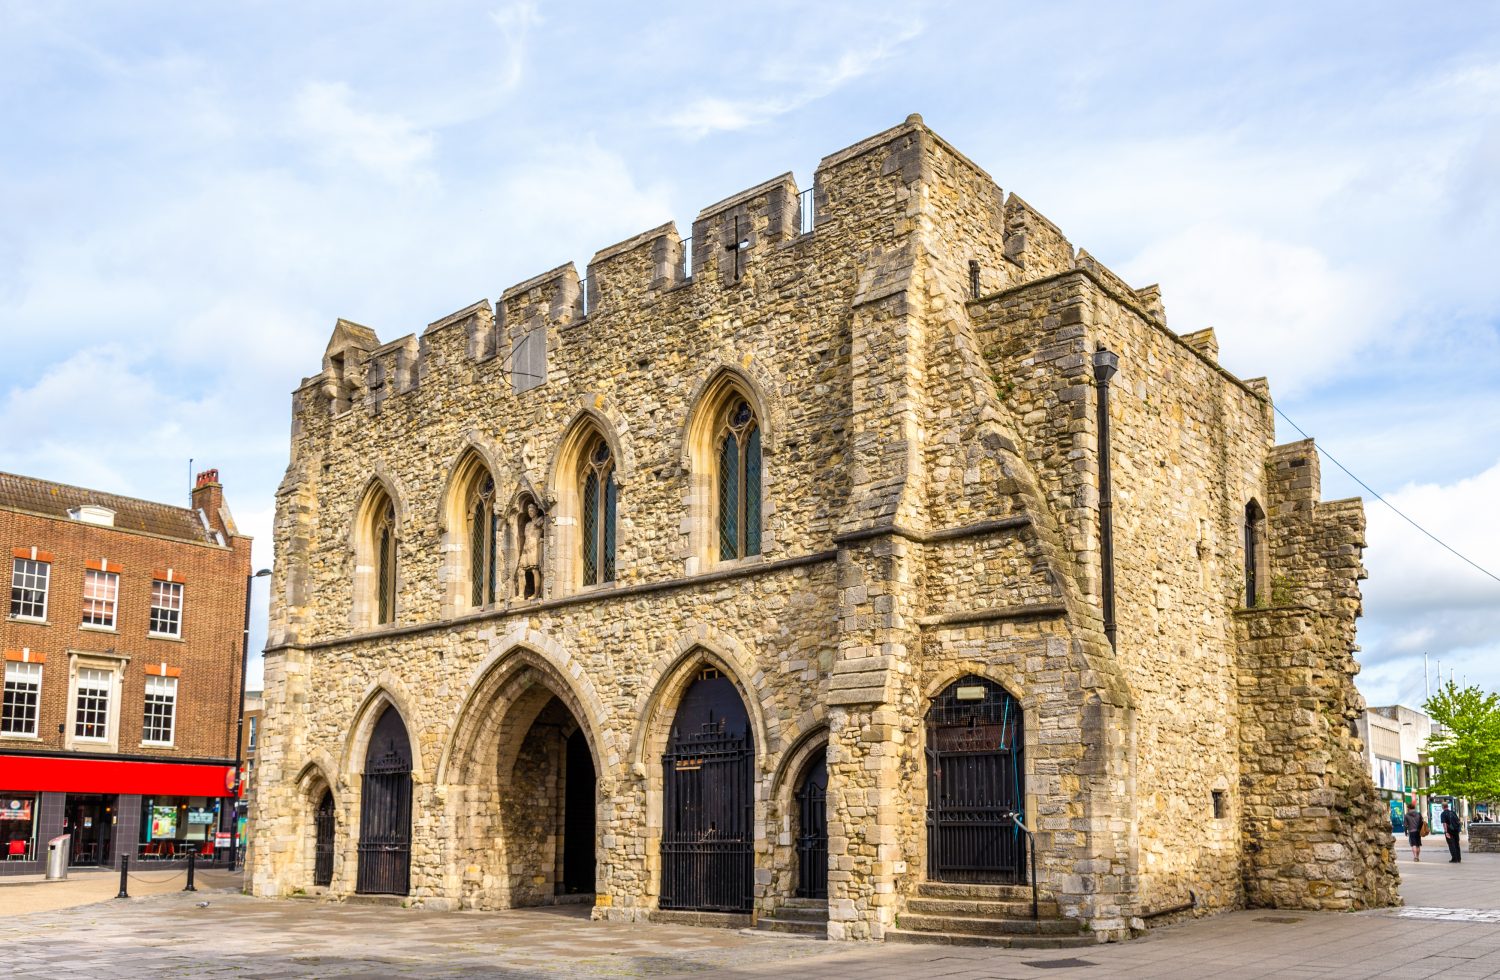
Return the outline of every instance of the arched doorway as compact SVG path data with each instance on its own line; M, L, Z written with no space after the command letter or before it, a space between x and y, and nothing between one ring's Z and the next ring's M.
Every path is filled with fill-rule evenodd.
M406 727L395 707L387 706L376 725L367 750L362 784L360 834L356 891L363 894L407 894L409 889L412 791L412 755Z
M1024 810L1023 722L1021 704L996 682L970 674L949 685L933 700L926 721L928 878L937 881L995 883L1024 882L1026 875L1024 842L1015 815Z
M754 749L748 714L733 682L713 667L703 667L684 694L676 712L663 760L664 773L661 908L670 909L730 912L749 912L753 904Z
M315 811L315 836L313 885L323 887L329 886L332 882L335 830L335 820L334 801L331 790L325 789Z
M589 746L583 730L579 727L568 737L564 775L563 852L563 871L560 892L566 895L582 895L595 893L596 860L595 855L596 836L595 832L597 781Z
M801 775L796 790L798 825L796 844L798 868L797 898L827 899L828 843L826 806L827 781L826 748L808 762Z

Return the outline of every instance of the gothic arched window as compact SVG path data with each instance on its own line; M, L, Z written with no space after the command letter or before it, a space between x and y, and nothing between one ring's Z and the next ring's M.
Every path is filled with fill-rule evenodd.
M580 493L581 515L582 584L586 586L612 582L615 578L617 487L614 469L614 462L609 443L597 435L591 442L582 460Z
M470 603L474 608L492 604L497 600L499 575L496 543L498 528L498 520L495 510L495 486L493 478L486 472L482 471L470 486L466 508L469 555Z
M732 399L721 419L717 437L717 499L720 560L726 560L759 554L761 549L761 451L760 431L754 411L745 399Z
M1260 605L1261 592L1265 587L1266 546L1265 539L1265 513L1253 498L1245 507L1244 546L1245 604L1248 609Z
M394 504L386 497L383 507L376 512L372 538L375 546L376 558L377 623L386 624L394 622L396 601L396 545Z

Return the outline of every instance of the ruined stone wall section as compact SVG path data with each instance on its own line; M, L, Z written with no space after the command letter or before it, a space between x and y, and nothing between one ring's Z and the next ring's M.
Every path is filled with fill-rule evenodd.
M1355 728L1365 706L1354 685L1355 622L1360 608L1358 581L1363 578L1364 514L1359 501L1321 502L1318 457L1311 439L1274 448L1265 461L1272 584L1266 606L1238 613L1239 665L1245 890L1247 904L1266 907L1351 910L1399 903L1393 845L1384 805L1373 784Z
M1110 437L1117 655L1135 696L1138 755L1136 790L1142 912L1178 906L1195 896L1200 908L1231 908L1240 905L1237 683L1233 610L1238 606L1245 503L1264 494L1262 459L1274 436L1268 404L1222 373L1146 315L1107 277L1111 289L1089 288L1085 315L1089 352L1103 346L1119 355L1119 371L1110 384ZM1097 395L1088 391L1081 448L1089 480L1097 487ZM1221 794L1222 817L1215 814L1214 791ZM1089 259L1093 272L1109 275Z

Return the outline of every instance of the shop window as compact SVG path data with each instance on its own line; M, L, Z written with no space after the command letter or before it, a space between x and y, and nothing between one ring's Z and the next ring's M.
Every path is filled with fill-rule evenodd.
M109 704L112 687L112 672L94 668L79 668L77 673L74 738L104 741L108 740Z
M7 662L4 671L3 711L0 715L0 735L36 736L38 732L38 709L43 665L39 663Z
M0 791L0 847L4 848L4 860L9 861L37 860L36 839L36 796L15 794Z
M48 562L16 557L13 562L10 615L15 618L42 621L46 619L50 566Z
M145 862L186 858L190 852L197 853L199 861L215 858L214 832L220 823L219 800L203 797L158 796L142 798L142 819L137 851L139 859Z
M180 638L181 634L184 597L184 585L180 582L153 580L149 630L154 635Z
M114 629L118 594L119 578L118 573L88 569L85 573L84 585L82 625L108 629Z
M148 675L145 680L145 696L142 740L146 743L169 745L173 742L177 685L177 678Z

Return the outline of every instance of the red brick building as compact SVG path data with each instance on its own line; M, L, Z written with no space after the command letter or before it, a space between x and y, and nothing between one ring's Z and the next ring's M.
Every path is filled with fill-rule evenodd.
M182 508L0 472L0 560L5 560L11 588L0 636L4 659L4 694L0 722L0 875L41 871L49 838L71 834L71 864L116 867L125 855L142 862L182 860L190 850L209 860L220 856L215 834L231 827L251 538L237 532L215 470L199 473L190 506Z

